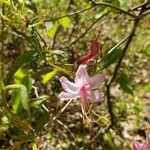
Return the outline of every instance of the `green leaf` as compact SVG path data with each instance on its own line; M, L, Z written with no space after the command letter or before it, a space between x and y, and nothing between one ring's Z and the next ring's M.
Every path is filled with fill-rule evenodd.
M49 120L50 116L50 114L51 113L47 112L45 114L40 117L37 121L37 124L35 128L35 132L37 133L41 131L41 130L44 126Z
M32 87L32 79L29 75L28 71L24 69L20 68L22 69L20 69L14 74L14 78L15 82L19 84L23 84L25 87L26 85L26 87L29 93L31 91Z
M53 71L46 74L42 76L43 80L42 82L45 84L46 83L56 75L58 71L56 70L58 69L54 69Z
M22 84L27 88L28 92L30 92L32 88L32 80L30 76L25 76L20 80L20 84Z
M9 6L10 5L11 5L9 0L0 0L0 2L5 4Z
M35 143L33 143L32 146L32 150L38 150L37 144Z
M32 58L35 53L35 51L29 51L27 52L26 52L17 58L16 62L14 63L9 72L6 79L6 82L8 85L11 80L12 80L13 76L24 64L29 62L29 60L30 62Z
M27 89L24 85L20 84L11 84L13 85L9 85L4 88L7 89L12 90L11 100L13 109L15 113L19 113L24 107L24 111L25 109L29 114L30 112L28 105L28 101L29 99Z
M58 23L56 22L54 23L50 22L46 22L45 25L46 25L47 33L50 38L54 38L54 36L56 32L58 27Z
M129 94L133 96L133 93L131 85L131 81L127 75L123 73L121 73L118 78L117 81L120 85L121 88L124 92Z
M119 49L113 49L113 50L108 52L100 61L100 69L98 70L101 70L116 62L119 58L121 54L121 50Z
M65 17L61 19L59 19L59 23L63 26L64 29L66 29L71 21L70 21L69 17Z

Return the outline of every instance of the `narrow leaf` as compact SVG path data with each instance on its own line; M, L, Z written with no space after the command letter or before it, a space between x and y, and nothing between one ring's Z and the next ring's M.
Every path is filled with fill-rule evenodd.
M35 128L35 132L37 133L41 131L41 130L44 126L49 120L50 116L50 113L48 112L46 113L38 119L37 124L37 126Z
M127 75L123 73L121 73L118 78L117 81L120 85L121 88L124 92L129 94L133 96L133 93L131 85L131 81Z
M9 89L13 90L12 91L12 95L11 98L12 102L12 106L15 113L19 113L23 107L29 114L30 112L28 105L28 101L29 99L27 89L24 85L20 84L12 84L14 85L9 85L4 88Z
M35 51L30 51L26 52L17 58L16 62L14 63L9 72L6 79L7 84L9 84L9 83L12 79L14 74L18 71L19 68L20 70L20 66L21 68L24 64L29 62L29 60L30 62L32 58L35 53Z
M65 17L61 19L59 19L60 24L64 27L62 28L66 29L67 28L70 22L70 21L69 17Z
M121 54L121 50L120 49L116 49L114 50L109 53L107 53L107 55L102 58L100 62L100 69L98 70L101 70L116 62L119 58Z
M52 70L54 71L48 73L44 75L43 75L42 79L43 77L43 81L41 81L45 84L46 83L51 79L57 74L57 69Z

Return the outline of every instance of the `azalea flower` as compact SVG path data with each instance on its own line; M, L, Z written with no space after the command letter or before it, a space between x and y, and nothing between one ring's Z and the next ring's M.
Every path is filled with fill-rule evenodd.
M142 143L138 143L140 142L134 140L133 143L133 150L150 150L150 132L148 133L147 134L146 140Z
M92 77L89 76L87 70L87 65L83 64L79 66L77 71L75 75L75 83L71 82L65 77L63 75L60 79L60 82L64 90L64 91L61 92L58 97L61 99L59 100L67 100L81 98L81 100L85 103L87 103L89 101L101 101L103 98L103 93L99 92L97 88L99 88L102 83L102 82L104 79L104 75L102 74L98 74Z

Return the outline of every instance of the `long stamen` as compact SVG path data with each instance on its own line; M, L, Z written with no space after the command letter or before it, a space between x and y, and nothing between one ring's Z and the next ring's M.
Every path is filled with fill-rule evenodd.
M89 122L90 120L87 115L87 112L89 108L87 97L87 95L85 87L84 86L80 89L81 99L81 108L83 116L83 120L84 122L85 120L84 119L87 119Z

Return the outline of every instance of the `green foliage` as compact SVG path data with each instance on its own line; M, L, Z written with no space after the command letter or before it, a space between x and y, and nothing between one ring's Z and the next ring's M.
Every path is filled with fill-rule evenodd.
M45 113L38 119L37 124L35 128L35 132L37 133L41 131L45 124L49 121L50 117L50 113L48 112Z
M17 84L22 84L27 88L28 92L29 94L32 88L32 79L29 74L27 70L20 68L14 75L14 79Z
M109 132L104 135L104 138L108 144L111 150L120 150L120 149L114 142L115 137L116 135L114 131L112 130L109 131Z
M8 75L7 76L7 80L6 78L7 84L8 84L12 79L14 75L23 65L28 63L32 60L33 56L35 53L35 51L29 51L27 52L26 52L18 57L15 62L11 68L11 70L10 70Z
M60 23L63 27L65 29L68 27L70 22L71 22L69 18L70 17L65 17L59 20Z
M114 63L116 63L119 58L121 54L121 50L119 49L115 49L111 51L107 51L109 52L104 56L103 57L100 61L99 64L100 62L100 69L98 70L102 70L110 65Z
M57 73L57 69L54 69L53 71L46 74L42 76L43 80L44 85L46 83L54 77Z
M32 146L32 150L38 150L38 147L36 143L33 143Z
M47 33L50 38L54 38L54 36L58 28L58 23L56 22L52 23L54 22L46 22L45 25L46 25Z
M26 110L28 113L29 115L30 113L30 111L28 105L29 98L28 94L27 89L24 85L20 84L12 84L14 85L9 85L5 87L6 91L8 88L8 90L12 90L12 94L11 98L13 110L15 113L19 113L22 109Z
M126 93L131 94L133 96L132 86L131 85L131 81L128 76L124 73L121 73L118 78L117 81L120 85L121 89Z

